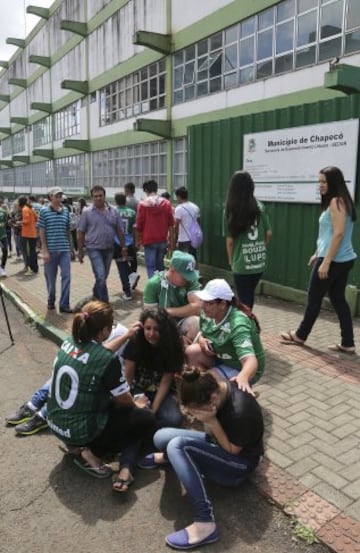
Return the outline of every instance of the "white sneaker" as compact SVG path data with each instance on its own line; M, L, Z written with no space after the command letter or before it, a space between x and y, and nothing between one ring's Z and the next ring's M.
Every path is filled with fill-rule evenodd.
M133 299L131 295L126 295L124 292L121 296L121 300L122 299L126 301L129 301Z
M136 287L140 278L140 276L137 272L133 272L128 276L131 289L134 290Z
M8 276L5 270L1 267L0 268L0 277L6 277Z

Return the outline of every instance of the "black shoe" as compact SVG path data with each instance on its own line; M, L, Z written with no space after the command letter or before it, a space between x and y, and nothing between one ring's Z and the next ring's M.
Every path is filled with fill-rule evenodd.
M64 313L71 314L73 313L73 310L69 307L60 307L59 309L60 313Z
M47 421L45 420L36 413L27 421L22 424L17 425L15 428L15 432L20 435L32 435L48 427Z
M55 305L53 304L48 304L47 307L48 310L53 310L55 309Z
M5 418L6 423L10 425L17 425L24 422L29 420L30 419L34 416L35 411L30 409L26 403L19 408L17 412Z

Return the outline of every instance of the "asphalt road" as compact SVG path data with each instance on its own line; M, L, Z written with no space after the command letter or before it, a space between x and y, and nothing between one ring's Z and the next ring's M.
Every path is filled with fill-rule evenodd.
M164 537L173 531L182 528L191 521L191 512L186 498L170 468L159 471L138 471L136 482L126 495L112 492L110 480L96 480L83 473L58 449L58 440L46 430L32 437L16 437L13 429L2 424L0 432L0 458L1 462L0 481L1 498L0 509L0 553L88 553L94 550L98 553L152 553L171 550L164 544ZM237 489L231 490L209 485L220 535L218 543L201 548L202 552L281 553L300 552L325 553L329 550L320 544L310 546L294 536L291 520L259 494L250 482ZM3 308L0 303L0 400L2 420L30 397L32 392L48 377L57 348L27 323L13 305L5 301L16 345L11 346L4 318Z

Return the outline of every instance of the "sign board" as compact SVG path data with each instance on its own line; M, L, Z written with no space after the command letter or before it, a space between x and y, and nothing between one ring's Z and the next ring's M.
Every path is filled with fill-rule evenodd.
M350 193L354 199L358 145L359 119L352 119L322 124L304 126L249 134L244 135L243 169L250 173L256 185L255 195L259 200L281 202L318 203L320 199L318 188L318 173L320 169L330 165L334 165L340 168L344 175Z

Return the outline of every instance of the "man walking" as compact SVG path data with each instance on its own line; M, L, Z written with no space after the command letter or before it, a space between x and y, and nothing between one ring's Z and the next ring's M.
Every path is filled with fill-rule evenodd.
M132 300L132 295L131 290L135 289L140 278L140 275L136 272L132 271L132 264L133 260L136 256L136 252L134 246L134 227L136 216L136 212L132 209L126 206L126 198L124 194L120 193L116 193L114 198L117 208L124 225L125 244L127 248L127 258L123 258L120 251L118 251L119 245L115 237L115 241L114 257L116 262L123 289L123 294L122 298L125 300Z
M93 291L94 297L105 302L109 302L109 296L106 282L110 269L113 256L115 236L117 236L120 242L121 250L121 257L126 258L127 252L123 230L123 222L116 208L109 205L105 199L105 190L101 185L96 185L91 190L92 205L83 209L78 226L78 260L83 264L84 252L84 243L90 260L95 280Z
M59 311L62 313L72 313L70 306L70 268L71 264L70 255L70 222L69 211L62 204L63 190L57 186L48 191L49 204L41 208L39 216L38 225L44 263L44 267L48 296L48 309L51 310L55 309L56 290L56 280L58 269L60 267L61 279L61 292L59 304Z
M147 197L139 203L138 208L136 222L136 246L143 245L147 272L149 278L157 271L162 271L164 268L163 260L167 249L168 237L170 242L170 249L173 249L173 233L174 219L171 205L169 201L157 194L158 184L153 180L143 183L143 189Z
M188 190L183 186L176 189L175 194L178 204L175 210L175 231L177 234L177 249L190 253L196 257L196 249L191 244L191 227L194 220L199 222L200 214L200 210L198 206L192 202L188 201Z

